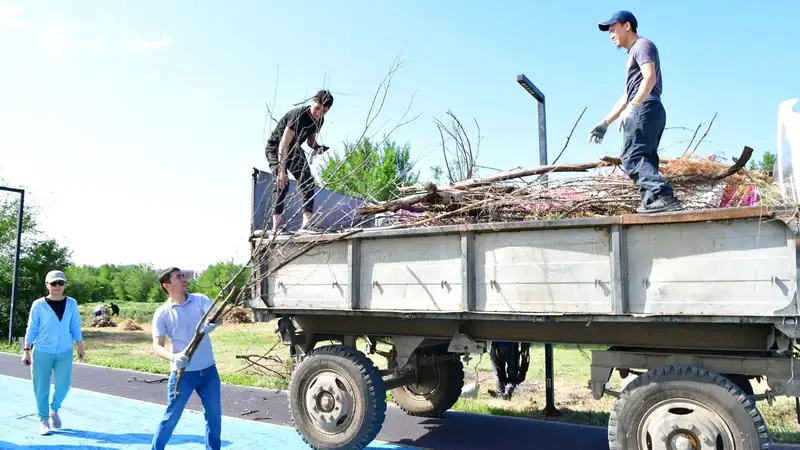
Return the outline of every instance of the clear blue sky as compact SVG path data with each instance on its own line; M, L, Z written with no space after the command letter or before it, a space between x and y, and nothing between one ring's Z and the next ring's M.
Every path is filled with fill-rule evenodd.
M583 161L619 152L620 134L613 127L602 145L588 143L588 130L605 115L623 91L625 55L595 25L617 9L629 9L639 17L641 35L652 39L660 49L668 127L693 127L719 113L701 152L737 156L744 144L761 151L775 151L777 103L800 95L797 31L800 1L777 0L759 8L754 1L700 2L589 1L551 2L408 1L400 2L217 1L0 1L0 179L29 190L29 199L41 209L42 229L71 247L76 263L130 263L177 264L196 270L223 258L247 259L251 167L267 168L263 150L266 101L280 114L324 85L338 94L320 139L337 150L344 139L359 137L374 90L399 52L407 65L396 74L386 105L376 124L398 121L416 91L410 114L422 117L395 132L396 141L409 144L424 178L430 166L442 162L434 120L452 109L473 132L472 117L479 121L483 136L479 164L503 169L538 164L535 102L514 80L523 72L545 92L548 104L548 141L551 157L559 150L582 108L588 108L561 162ZM662 145L688 139L685 131L666 131Z

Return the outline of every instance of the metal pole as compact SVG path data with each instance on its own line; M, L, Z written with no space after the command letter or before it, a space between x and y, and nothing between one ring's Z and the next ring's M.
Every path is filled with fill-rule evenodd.
M545 343L545 366L546 388L546 403L544 411L546 416L555 416L560 415L560 413L555 406L554 393L554 388L553 349L551 343Z
M517 75L517 81L538 103L539 158L539 164L545 167L548 163L546 129L546 106L545 97L542 91L535 86L524 74ZM545 366L546 388L546 403L544 411L546 416L555 416L561 414L555 407L554 393L553 350L551 343L545 343ZM543 183L547 183L548 179L547 175L543 175L542 178Z
M21 248L21 240L24 211L24 190L0 186L0 190L17 193L20 194L20 200L16 233L16 244L13 268L9 322L8 339L9 346L11 345L13 340L14 312L18 279L19 263Z
M539 151L539 163L542 167L548 164L546 129L546 104L545 97L542 91L535 86L524 74L517 75L517 81L538 103L538 117ZM547 175L542 175L543 182L546 183L548 179Z

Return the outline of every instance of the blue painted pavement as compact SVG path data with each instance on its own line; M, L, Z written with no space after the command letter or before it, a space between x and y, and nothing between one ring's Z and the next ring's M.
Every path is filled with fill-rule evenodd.
M23 379L0 375L0 450L104 450L113 449L142 450L149 449L152 435L165 410L164 406L72 388L60 411L63 427L48 436L39 436L38 431L38 419L35 413L35 404L31 382ZM222 428L222 448L228 450L274 449L279 450L309 450L309 446L304 443L293 428L238 419L224 416ZM205 425L202 413L186 409L167 448L179 450L203 450ZM407 450L417 448L377 442L366 447L371 450Z

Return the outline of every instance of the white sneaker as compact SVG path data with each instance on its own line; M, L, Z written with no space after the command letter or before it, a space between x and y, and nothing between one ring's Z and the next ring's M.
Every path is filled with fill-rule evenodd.
M63 426L61 420L56 411L50 411L50 424L53 429L59 429Z
M51 430L49 424L47 420L44 420L40 422L40 426L39 433L41 435L49 435L51 434Z

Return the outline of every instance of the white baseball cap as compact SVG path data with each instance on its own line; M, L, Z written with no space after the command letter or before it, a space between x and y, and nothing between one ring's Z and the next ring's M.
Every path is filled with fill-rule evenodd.
M58 281L58 280L66 282L66 278L64 273L62 271L54 270L49 272L46 276L46 280L45 280L48 284L54 281Z

